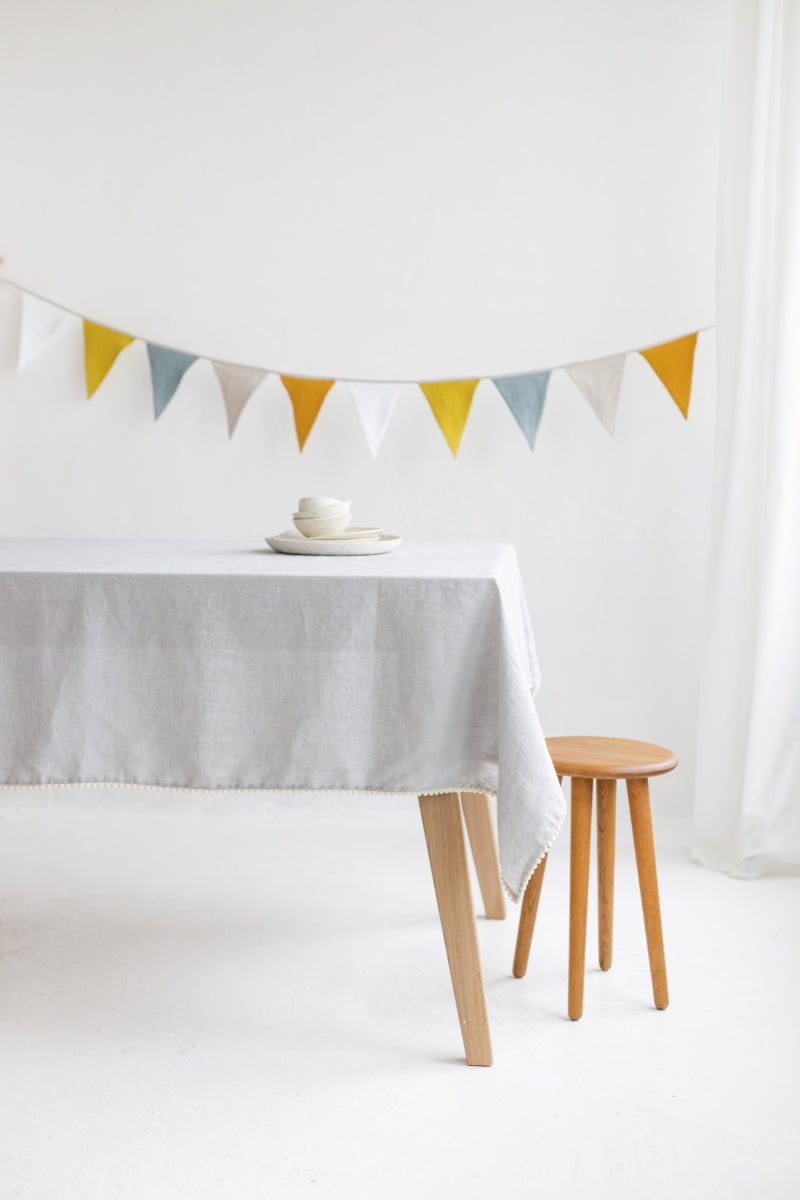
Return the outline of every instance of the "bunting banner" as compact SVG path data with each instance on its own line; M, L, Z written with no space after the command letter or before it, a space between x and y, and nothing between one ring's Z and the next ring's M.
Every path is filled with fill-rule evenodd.
M382 442L401 392L406 385L402 383L368 382L347 381L346 385L353 399L371 455L375 458Z
M655 372L675 402L683 416L687 419L691 392L694 356L698 334L694 333L662 345L639 351Z
M147 348L151 371L155 420L160 417L170 402L186 372L197 360L196 356L148 343Z
M595 359L519 374L484 377L493 383L533 451L554 371L564 370L610 434L614 433L627 355L636 353L646 360L684 418L688 418L698 331L668 341ZM327 396L337 380L287 375L262 367L222 361L146 341L152 382L154 419L161 417L191 366L202 357L211 363L218 380L231 438L249 399L270 374L279 377L291 402L299 448L302 452ZM377 455L404 387L419 386L454 458L458 452L480 378L456 379L435 382L342 380L350 393L371 456ZM19 288L22 298L17 370L22 371L44 347L68 316L82 320L87 398L94 396L121 353L137 336L99 324Z
M212 360L212 364L220 386L226 411L229 433L229 437L232 437L237 424L249 398L267 376L268 372L263 369L243 366Z
M281 375L281 379L293 405L295 424L299 446L301 452L318 415L325 397L335 381L304 378Z
M614 435L618 405L626 354L618 354L604 358L567 366L565 370L587 400L610 434Z
M427 399L455 459L471 407L474 393L480 379L432 383L421 383L420 386Z
M91 398L103 382L119 354L136 339L134 338L84 319L83 323L84 339L84 350L87 392L87 400Z
M494 378L493 382L501 394L526 438L531 449L534 449L536 436L542 417L551 370L524 375L510 376Z
M18 360L18 371L22 370L40 351L55 333L69 314L64 310L31 294L23 293Z

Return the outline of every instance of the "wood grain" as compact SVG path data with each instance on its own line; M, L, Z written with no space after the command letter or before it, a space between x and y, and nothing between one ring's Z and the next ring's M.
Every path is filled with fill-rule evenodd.
M463 1041L468 1065L492 1065L492 1052L464 836L461 805L458 793L419 797L420 808Z
M669 1002L658 890L648 780L630 779L627 784L632 830L643 912L654 999L656 1009L665 1009Z
M581 777L572 778L571 790L570 912L568 991L568 1014L572 1021L581 1018L583 1007L585 949L591 832L592 794L592 780Z
M518 978L524 977L527 968L531 944L548 855L545 855L529 881L523 897L513 965L513 975Z
M485 917L494 920L505 919L506 907L499 865L498 854L492 818L490 797L482 793L461 793L461 803L484 907Z
M597 779L597 806L596 810L598 874L598 926L599 964L602 970L609 970L612 961L614 885L615 849L616 780Z
M560 737L547 739L547 746L557 772L562 775L592 779L607 778L645 778L668 772L678 765L678 758L666 748L648 743L620 739L596 737Z

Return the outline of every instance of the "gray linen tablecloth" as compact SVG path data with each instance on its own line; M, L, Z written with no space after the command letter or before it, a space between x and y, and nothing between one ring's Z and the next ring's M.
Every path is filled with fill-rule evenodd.
M109 783L203 789L332 790L420 793L478 790L497 793L499 849L503 879L516 898L563 823L565 806L534 707L538 668L515 552L509 544L418 543L381 557L288 557L248 543L0 539L0 782L6 786Z

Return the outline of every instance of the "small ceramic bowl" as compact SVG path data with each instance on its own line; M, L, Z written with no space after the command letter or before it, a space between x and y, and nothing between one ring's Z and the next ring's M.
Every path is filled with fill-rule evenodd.
M312 537L335 534L343 531L348 527L350 520L349 511L342 516L332 516L310 517L297 515L293 518L295 526L304 537Z
M351 514L350 502L338 502L324 508L299 510L291 515L296 518L301 519L313 519L350 518Z
M332 517L350 515L350 501L343 501L326 497L304 497L299 500L297 516L303 518L310 517Z

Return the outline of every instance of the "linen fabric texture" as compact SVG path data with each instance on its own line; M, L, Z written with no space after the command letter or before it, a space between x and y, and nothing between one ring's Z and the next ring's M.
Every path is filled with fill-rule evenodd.
M800 525L800 403L800 72L800 6L787 0L733 0L729 10L727 61L722 124L718 259L718 372L720 403L716 422L709 562L699 710L692 855L703 864L744 877L800 871L800 559L797 536Z
M20 372L43 348L68 316L68 312L29 293L22 293L20 336L17 368Z
M509 893L518 898L534 866L551 844L564 819L565 805L533 704L540 676L516 556L510 544L417 543L385 556L347 558L284 556L252 544L109 541L0 540L0 781L7 786L112 783L197 789L344 790L398 793L475 790L497 793L500 866Z
M566 372L585 397L609 433L614 434L625 362L627 354L618 354L601 359L575 364L565 367Z
M546 371L515 376L498 377L493 380L526 438L531 449L534 449L536 437L542 417L551 371Z
M352 396L372 458L376 456L388 428L389 423L401 393L406 385L402 383L347 381L347 387Z

